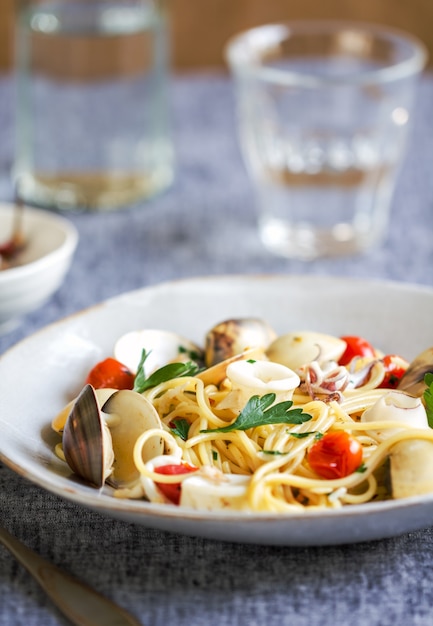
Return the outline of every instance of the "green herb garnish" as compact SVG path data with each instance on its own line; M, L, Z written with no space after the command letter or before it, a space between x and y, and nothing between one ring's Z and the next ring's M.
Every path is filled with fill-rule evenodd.
M433 428L433 373L428 372L424 377L424 381L427 386L427 388L424 393L423 396L425 403L426 410L429 427Z
M185 347L179 344L178 349L179 354L185 354L188 356L190 360L195 361L200 361L201 357L201 356L197 351L193 350L189 350Z
M143 393L147 389L157 386L159 384L178 377L192 376L196 374L199 369L198 365L194 361L182 362L178 362L170 363L156 370L147 379L144 370L144 365L145 361L150 354L143 350L139 365L137 369L137 373L135 378L133 390L139 393Z
M299 433L295 432L289 432L290 435L298 439L300 439L305 438L311 435L315 435L315 437L316 437L318 433L314 431L309 431L307 432L303 432Z
M184 418L176 418L170 422L169 426L173 434L179 436L183 441L187 441L189 429L191 424Z
M358 473L363 473L367 471L368 468L367 467L365 464L366 463L361 463L361 465L354 471Z
M287 452L283 452L276 450L267 450L263 449L262 452L263 453L269 455L279 456L280 455L285 455L289 453Z
M244 431L256 427L260 426L280 423L295 424L301 424L311 419L311 415L302 412L302 408L291 409L293 401L286 401L273 405L276 396L273 392L260 397L257 395L251 397L235 421L231 424L225 427L203 430L200 432L230 432L236 430L240 430Z

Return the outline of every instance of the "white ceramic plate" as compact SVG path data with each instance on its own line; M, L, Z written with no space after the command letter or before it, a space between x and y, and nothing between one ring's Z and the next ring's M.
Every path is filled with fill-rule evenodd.
M216 323L230 317L257 316L268 320L278 333L308 329L337 334L360 334L386 352L396 352L410 359L433 343L433 289L400 284L319 277L251 276L232 276L188 280L164 284L126 294L50 326L15 346L0 359L0 380L7 381L0 395L0 458L16 472L53 493L108 515L154 528L221 540L281 545L317 545L347 543L384 538L433 525L433 495L394 501L367 504L322 512L309 512L293 515L245 514L225 512L206 513L138 501L114 500L107 487L99 490L81 484L54 455L50 420L82 388L82 382L90 367L99 359L111 355L115 340L126 331L149 327L173 330L201 343L206 331Z

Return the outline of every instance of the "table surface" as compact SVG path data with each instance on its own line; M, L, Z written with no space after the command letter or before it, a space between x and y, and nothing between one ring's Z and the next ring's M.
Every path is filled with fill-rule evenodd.
M273 623L293 626L338 624L367 625L431 624L433 617L433 586L431 582L431 559L433 555L433 528L382 541L345 546L310 548L287 548L232 544L160 532L100 516L42 490L0 465L0 523L46 558L78 576L133 612L144 626L253 625ZM122 292L172 279L203 275L275 273L332 275L393 280L433 286L433 179L431 168L433 153L433 79L424 77L418 93L415 122L394 199L389 235L381 247L364 256L306 263L274 257L263 248L257 234L253 193L243 167L236 138L233 95L230 79L217 73L175 77L172 87L173 128L177 157L177 179L169 191L150 201L107 214L70 214L81 236L74 262L63 286L39 311L27 316L18 329L0 338L0 353L46 324ZM0 625L50 626L68 623L29 576L0 546ZM2 134L0 165L8 161L12 143L8 80L0 81L0 126ZM1 199L8 199L8 181L0 186Z

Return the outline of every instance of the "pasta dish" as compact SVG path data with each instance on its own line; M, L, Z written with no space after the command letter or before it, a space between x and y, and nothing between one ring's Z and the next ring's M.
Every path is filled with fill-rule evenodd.
M400 498L433 491L433 376L416 360L410 364L401 356L384 354L360 337L337 337L310 331L289 332L278 336L265 322L251 318L222 321L206 335L204 349L173 333L155 330L131 332L118 339L112 356L97 364L88 375L81 394L54 419L52 425L62 438L55 452L77 474L97 488L111 484L115 498L134 498L203 510L287 513L309 509L333 508L391 498Z

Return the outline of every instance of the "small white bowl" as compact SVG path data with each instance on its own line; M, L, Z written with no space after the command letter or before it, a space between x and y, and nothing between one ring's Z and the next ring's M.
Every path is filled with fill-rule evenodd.
M25 206L23 210L23 230L27 244L17 260L19 265L0 271L0 333L6 332L16 326L24 315L40 307L60 286L71 264L78 240L78 233L74 225L66 219L50 212ZM12 235L13 204L0 204L0 239L2 243Z

